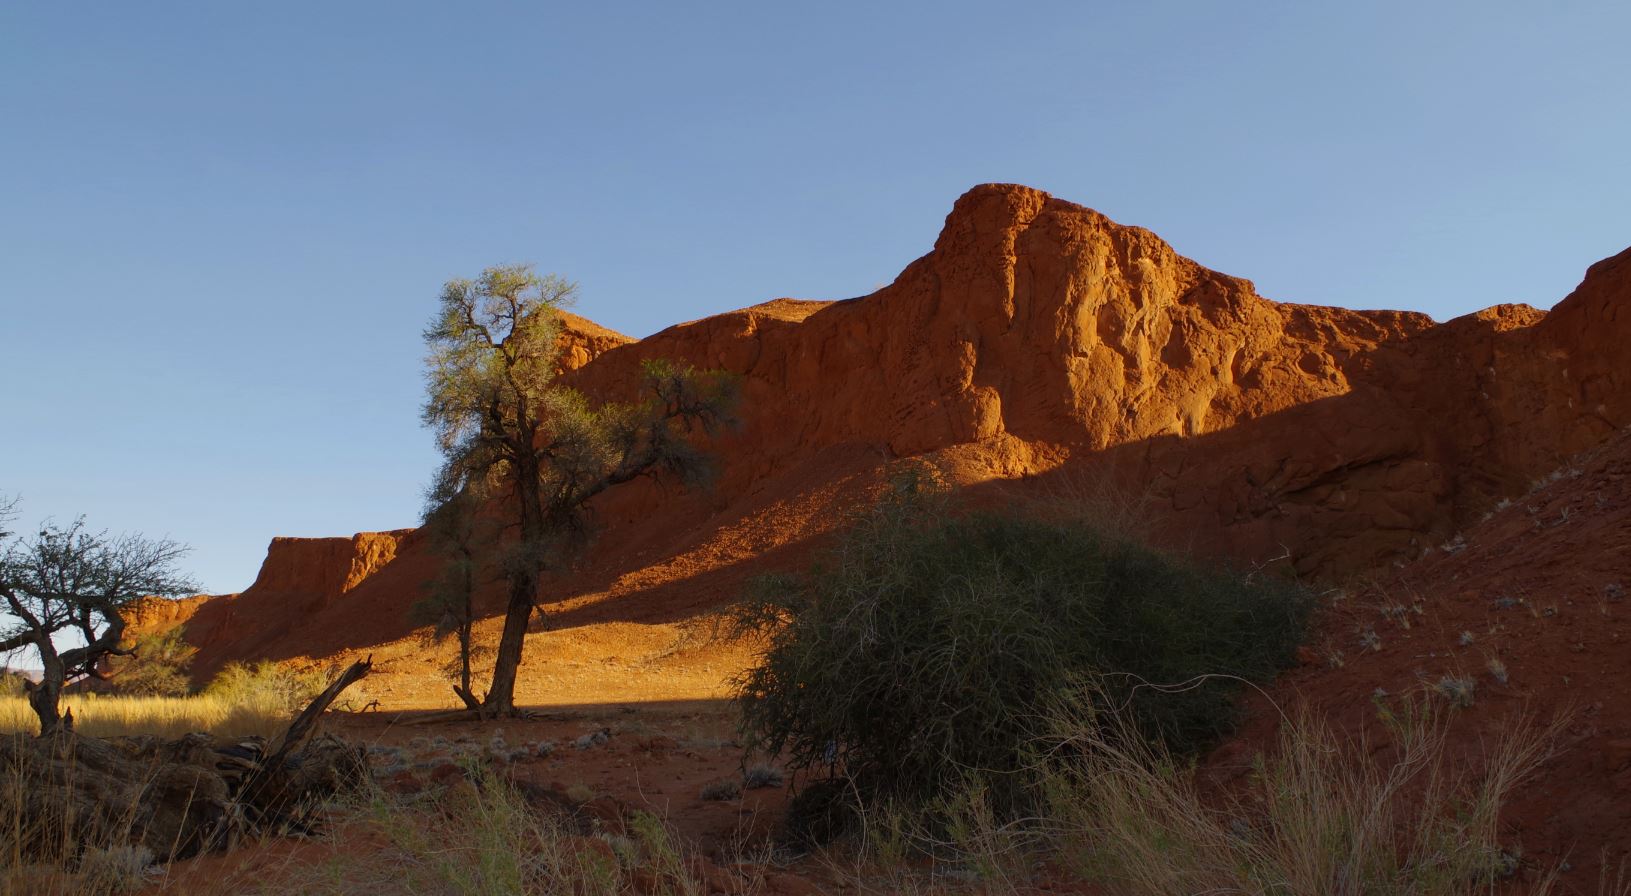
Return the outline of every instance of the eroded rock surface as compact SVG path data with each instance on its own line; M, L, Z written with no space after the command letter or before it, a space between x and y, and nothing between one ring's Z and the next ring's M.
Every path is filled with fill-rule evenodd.
M1592 266L1581 285L1550 312L1506 304L1441 324L1412 312L1346 310L1269 301L1242 279L1212 271L1180 255L1154 234L1024 186L985 184L958 199L933 250L872 296L833 302L778 300L676 326L636 342L574 317L565 322L565 381L599 399L632 398L643 359L664 357L741 376L743 427L712 444L723 464L714 489L690 494L647 482L604 495L595 508L603 536L571 577L544 583L552 617L564 625L674 621L736 597L748 575L801 560L894 458L929 454L992 501L1017 492L1070 494L1084 483L1113 482L1159 522L1157 536L1176 546L1245 563L1285 562L1307 576L1338 578L1413 558L1575 453L1631 422L1631 250ZM407 637L406 609L436 565L414 535L397 533L274 542L261 578L245 594L203 603L188 625L205 671L230 658L323 656Z

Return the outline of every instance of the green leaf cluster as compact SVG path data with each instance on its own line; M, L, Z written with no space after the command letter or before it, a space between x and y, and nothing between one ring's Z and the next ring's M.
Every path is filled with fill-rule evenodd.
M862 798L923 807L977 777L1001 813L1021 813L1034 803L1035 765L1029 751L1047 732L1048 706L1086 689L1133 721L1136 730L1181 752L1197 749L1230 729L1235 693L1244 681L1263 681L1292 660L1313 604L1310 594L1289 581L1201 565L1101 531L1055 508L1046 513L1018 510L961 512L933 480L918 474L905 477L805 573L761 580L756 596L739 608L738 623L769 638L763 662L738 682L745 742L751 751L784 755L795 770L839 776Z

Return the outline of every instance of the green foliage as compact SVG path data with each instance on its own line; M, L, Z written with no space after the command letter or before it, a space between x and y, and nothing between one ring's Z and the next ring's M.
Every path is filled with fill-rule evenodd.
M110 658L110 678L117 693L138 696L184 696L190 691L189 668L197 649L186 642L180 626L162 632L144 635L131 643L132 656Z
M1311 607L1311 597L1291 583L1203 567L1094 529L1052 507L1049 513L954 513L947 496L921 467L906 476L805 575L761 580L759 598L741 607L737 622L770 638L764 662L738 682L746 747L751 751L785 755L793 769L842 773L864 800L924 806L976 776L1003 817L1028 808L1034 776L1029 747L1047 732L1043 717L1049 703L1087 683L1130 717L1139 732L1181 752L1195 749L1228 730L1239 680L1263 681L1291 660Z
M572 302L577 286L555 275L537 275L528 265L490 267L476 280L453 279L444 286L437 314L425 331L427 395L421 418L433 431L447 464L432 489L431 504L437 506L469 483L485 481L489 473L502 473L532 447L526 441L537 433L558 358L559 323L556 311Z
M274 708L278 712L291 714L299 711L328 685L327 677L319 670L295 670L268 659L251 664L230 663L221 669L204 690L204 695L235 704Z
M431 626L433 636L437 641L456 633L471 620L467 607L470 603L469 590L475 564L466 556L449 552L436 576L424 583L424 594L410 608L409 617L413 624Z
M428 389L421 419L434 430L444 462L427 494L427 520L440 515L457 500L488 504L510 538L494 566L502 570L509 584L505 620L483 709L505 714L513 712L514 682L541 572L568 560L589 538L586 503L604 490L646 475L665 475L686 482L707 478L709 465L694 443L697 435L729 424L736 395L733 377L664 361L646 361L641 401L593 405L584 395L554 383L559 363L559 309L572 301L577 287L556 275L539 275L525 265L488 268L477 280L451 280L443 290L440 309L425 332ZM426 613L453 611L449 630L461 632L461 656L468 658L468 579L459 568L449 568L455 587L436 589ZM453 566L471 561L469 540L449 555ZM476 704L465 673L457 689L466 704Z
M428 393L421 417L434 430L446 463L428 495L431 514L462 491L506 491L519 498L534 486L543 517L558 528L575 528L581 504L608 487L647 474L669 474L686 481L707 478L708 464L692 443L691 434L732 424L736 378L661 359L645 361L641 401L594 405L580 392L554 384L559 355L559 310L573 301L577 286L555 275L538 275L528 266L489 267L477 280L451 280L443 290L440 310L425 333Z

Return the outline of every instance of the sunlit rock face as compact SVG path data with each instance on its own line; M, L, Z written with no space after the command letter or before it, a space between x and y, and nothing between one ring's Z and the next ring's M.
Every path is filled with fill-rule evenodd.
M777 300L683 324L636 342L572 315L563 323L563 382L601 400L638 398L642 360L662 357L735 373L741 384L740 428L701 437L720 462L711 489L684 491L670 484L639 482L597 498L595 546L569 574L544 582L541 597L572 623L672 621L735 598L747 576L801 561L898 457L932 456L978 500L1086 494L1108 483L1152 521L1154 537L1178 548L1241 563L1282 563L1307 576L1338 577L1412 558L1582 449L1602 443L1631 420L1631 251L1593 265L1582 284L1551 312L1504 304L1442 324L1413 312L1348 310L1277 302L1259 296L1249 281L1202 268L1150 232L1024 186L984 184L958 198L933 249L873 295L840 301ZM407 636L406 610L437 566L426 544L404 531L331 539L276 539L255 585L239 596L201 603L188 628L205 670L230 658L331 654Z

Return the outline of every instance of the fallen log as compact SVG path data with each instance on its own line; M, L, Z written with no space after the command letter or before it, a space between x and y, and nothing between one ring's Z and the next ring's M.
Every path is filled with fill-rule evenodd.
M272 750L247 777L242 786L242 802L264 816L257 820L259 824L285 824L292 821L303 826L303 821L288 816L288 812L299 812L306 795L305 791L313 782L311 770L305 768L312 758L290 764L290 760L306 744L321 716L346 688L365 677L372 668L371 657L351 665L297 716ZM338 786L360 782L368 770L361 750L356 751L354 763L349 761L331 743L322 752L331 763L346 763L347 769L334 768L333 785Z
M296 717L270 750L264 738L225 739L197 732L172 741L145 736L99 739L65 731L41 738L22 734L0 737L0 816L16 820L0 829L0 853L34 862L71 863L87 849L138 848L147 851L156 862L229 849L246 833L312 833L314 809L326 798L359 785L368 778L364 751L331 735L314 736L319 718L344 690L367 674L372 664L366 660L352 665Z

